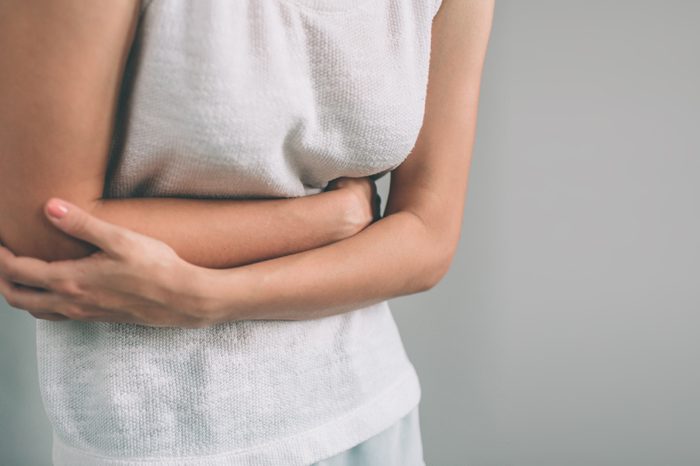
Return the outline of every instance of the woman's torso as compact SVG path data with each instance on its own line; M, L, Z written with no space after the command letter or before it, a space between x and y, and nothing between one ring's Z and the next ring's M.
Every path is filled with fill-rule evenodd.
M431 22L437 0L317 0L215 1L151 0L142 16L126 75L105 192L106 197L178 196L231 198L304 196L318 193L335 177L377 174L395 168L408 156L422 123L429 54ZM56 465L168 464L247 465L308 464L354 446L390 426L418 403L421 389L414 369L407 357L387 301L342 314L314 320L230 322L203 329L155 328L129 324L37 320L37 349L42 397L54 431L54 460Z

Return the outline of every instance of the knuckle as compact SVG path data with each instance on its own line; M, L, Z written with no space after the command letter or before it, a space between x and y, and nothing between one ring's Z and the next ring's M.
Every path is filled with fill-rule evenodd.
M83 296L82 301L87 305L94 308L101 309L106 308L107 302L105 298L101 294L91 293Z
M8 305L12 307L17 308L20 306L20 301L17 295L11 291L10 291L5 295L5 299Z
M75 280L69 279L60 279L55 282L52 285L53 290L59 293L72 297L79 297L83 295L83 291Z
M8 263L3 266L2 270L2 274L5 279L9 281L15 281L19 280L20 276L19 272L16 267L12 263Z
M136 246L134 240L130 236L123 233L117 233L110 239L110 243L113 249L118 252L122 254L126 254L133 250Z
M73 218L71 226L71 230L74 232L79 233L85 232L87 227L87 219L84 215L80 215Z
M47 320L58 321L68 320L67 319L65 316L53 314L54 315L48 315L44 317L43 318Z
M85 317L85 313L80 306L70 304L70 305L65 306L61 313L67 317L74 320L80 320Z

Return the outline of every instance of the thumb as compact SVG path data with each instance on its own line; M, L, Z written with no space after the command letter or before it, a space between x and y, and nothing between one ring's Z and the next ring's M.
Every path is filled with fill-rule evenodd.
M119 254L115 247L121 242L119 236L123 236L123 228L102 220L74 204L59 198L50 198L45 204L44 212L51 222L62 231L72 236L88 242L108 253L115 255Z

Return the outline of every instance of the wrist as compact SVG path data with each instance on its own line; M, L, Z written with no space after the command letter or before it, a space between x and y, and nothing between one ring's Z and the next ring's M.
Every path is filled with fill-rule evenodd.
M193 320L201 322L201 326L207 326L212 324L210 310L213 306L209 283L211 274L215 270L198 266L187 262L183 260L177 274L172 274L175 278L171 287L172 291L170 299L173 308L187 315Z
M231 321L245 319L241 311L247 309L244 305L248 288L245 284L244 278L248 275L240 268L216 269L187 264L193 268L187 272L189 278L185 282L185 293L189 308L195 318L201 320L205 325L209 326Z

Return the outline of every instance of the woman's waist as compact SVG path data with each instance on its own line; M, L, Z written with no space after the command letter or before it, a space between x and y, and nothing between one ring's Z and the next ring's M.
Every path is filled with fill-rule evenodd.
M227 377L240 376L242 381L257 385L275 382L276 378L292 377L290 387L303 387L303 376L319 380L329 373L329 384L381 384L382 374L392 375L393 369L403 370L407 359L399 333L386 301L368 307L319 319L291 321L273 320L252 320L228 322L205 328L191 329L150 327L132 324L78 321L37 321L37 351L41 373L47 377L62 378L67 383L84 378L91 373L105 383L127 383L152 387L158 379L170 381L168 387L173 388L182 383L185 391L188 378L201 378L204 383L218 379L225 385ZM233 393L239 386L231 386L226 389Z

